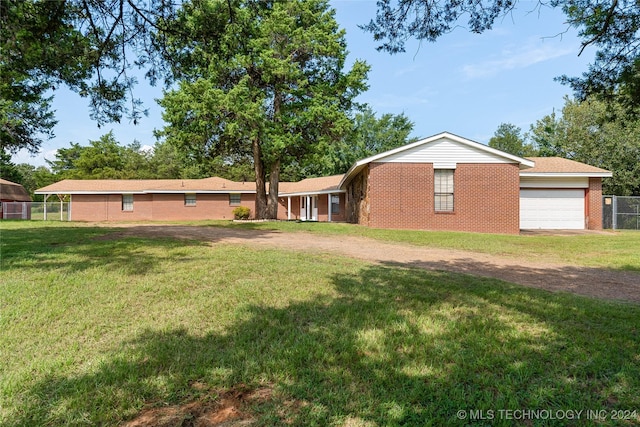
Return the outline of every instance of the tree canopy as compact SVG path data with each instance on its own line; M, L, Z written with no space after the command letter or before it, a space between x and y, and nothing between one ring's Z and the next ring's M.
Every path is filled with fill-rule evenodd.
M603 180L603 193L624 196L640 196L640 120L630 118L622 111L624 107L620 104L608 105L601 100L592 97L582 102L567 98L561 115L553 114L544 117L531 126L530 136L533 143L538 147L539 155L564 157L609 170L613 173L613 177Z
M287 174L288 180L297 180L312 176L325 176L345 173L356 161L407 144L417 139L410 136L415 124L404 114L397 115L386 113L376 117L376 113L368 106L359 111L355 116L350 130L342 139L322 147L304 164L292 164L293 171Z
M57 87L64 85L90 100L90 115L99 125L119 120L124 116L136 122L145 112L131 90L136 82L130 71L136 67L144 67L150 80L154 82L160 77L170 77L165 59L162 55L162 38L167 31L160 24L174 14L175 8L172 0L68 0L64 1L2 0L0 4L0 148L11 153L22 148L36 153L43 141L53 136L53 128L56 123L50 103Z
M234 160L251 158L256 182L256 217L261 218L276 218L278 203L278 186L282 167L290 162L302 162L320 148L337 141L350 130L354 98L366 88L367 64L357 61L345 72L346 48L344 31L340 30L328 3L322 0L283 2L187 2L169 25L177 35L188 33L187 37L167 37L168 52L181 63L178 88L167 92L160 103L164 110L163 118L168 124L160 134L191 156L203 159L221 156ZM269 184L268 198L266 187L267 180Z
M523 157L536 155L536 149L526 142L526 137L522 133L521 128L509 123L501 123L492 137L489 141L488 146L498 149L517 156Z
M560 8L567 17L566 25L577 29L582 45L578 55L588 46L595 46L597 50L595 60L581 77L562 76L560 80L570 85L581 100L592 94L598 94L608 98L615 97L632 106L640 106L640 3L634 0L556 0L549 3L540 1L527 7L540 8L545 7ZM379 0L376 17L362 27L373 35L374 39L380 42L378 49L396 53L404 51L405 42L411 38L433 42L445 34L465 25L472 33L481 33L492 28L496 20L510 14L521 2L514 0L490 0L470 1L448 0ZM565 29L559 29L560 34Z

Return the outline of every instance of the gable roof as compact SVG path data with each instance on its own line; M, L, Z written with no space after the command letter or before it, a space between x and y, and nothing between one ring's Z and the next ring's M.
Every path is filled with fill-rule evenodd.
M511 163L518 163L521 168L534 167L534 162L530 160L501 151L475 141L470 140L448 132L443 132L397 148L357 161L347 172L339 184L339 188L342 188L369 163L391 158L415 149L419 147L435 143L444 140L448 140L481 153L495 157Z
M17 183L12 182L4 179L0 179L0 200L8 201L16 201L20 202L25 201L30 201L32 200L29 194L23 186Z
M529 157L535 163L534 167L529 169L520 171L520 177L552 177L556 176L593 177L611 177L612 173L610 171L592 166L587 164L559 157Z

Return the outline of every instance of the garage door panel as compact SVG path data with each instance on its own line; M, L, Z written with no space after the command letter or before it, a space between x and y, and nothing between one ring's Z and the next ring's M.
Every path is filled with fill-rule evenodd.
M584 202L585 194L583 189L541 190L524 189L520 191L520 228L525 229L584 229L585 225L585 212Z

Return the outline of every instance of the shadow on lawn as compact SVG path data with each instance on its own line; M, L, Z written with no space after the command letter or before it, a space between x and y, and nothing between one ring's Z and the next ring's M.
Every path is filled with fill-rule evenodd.
M208 233L204 239L201 227L187 226L170 226L166 229L161 225L146 225L108 228L104 227L81 227L73 226L39 227L2 230L2 250L0 258L0 265L4 271L11 269L46 271L52 269L62 268L70 272L82 271L98 266L107 266L131 275L143 275L155 269L164 256L147 249L155 247L168 250L177 249L184 246L206 246L223 238L234 237L234 231L227 231L224 236ZM274 231L254 230L254 238L259 238ZM62 261L58 254L70 255ZM241 235L246 239L246 232ZM144 239L144 245L139 244Z
M455 416L459 410L540 409L631 409L639 407L640 385L638 318L640 310L633 306L616 311L605 303L563 295L554 295L466 275L428 272L417 269L371 266L350 274L337 274L332 278L338 295L293 303L284 308L248 306L241 320L222 334L192 334L183 329L143 331L134 341L114 345L114 355L95 368L94 372L77 376L50 375L23 391L23 404L8 422L12 425L69 424L114 424L133 417L145 404L158 407L201 399L216 400L221 392L239 387L253 389L268 386L274 393L242 410L258 425L343 425L458 425L466 423ZM511 425L513 420L495 418L490 425Z
M520 265L516 263L497 264L489 261L463 258L448 260L426 261L420 260L403 263L393 262L383 262L386 266L415 267L430 270L450 271L458 273L493 277L509 282L556 292L567 292L594 297L612 300L629 301L640 303L640 273L631 271L615 271L599 268L575 266L554 266L542 265L538 267Z

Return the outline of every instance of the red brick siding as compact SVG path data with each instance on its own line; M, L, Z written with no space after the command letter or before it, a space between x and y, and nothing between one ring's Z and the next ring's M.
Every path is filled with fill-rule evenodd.
M517 164L458 164L454 174L454 211L450 213L436 213L434 209L433 165L425 163L371 163L368 177L370 210L369 226L379 228L421 229L519 234L519 169Z
M72 195L71 200L71 219L82 221L127 221L152 220L152 196L145 194L133 194L133 211L122 211L122 195L118 194L110 194L108 195Z
M592 230L601 230L603 226L602 197L602 179L598 177L594 178L589 178L589 187L586 193L586 215L587 229Z
M288 210L287 212L288 204L288 197L279 197L279 205L277 217L280 220L288 220ZM290 216L291 220L295 220L299 218L299 196L292 196L291 199L291 214Z
M251 215L253 216L254 211L255 198L253 194L241 194L241 201L239 205L229 205L229 194L196 194L196 206L184 206L184 194L153 194L153 220L194 220L217 219L233 219L233 210L239 206L245 206L252 210Z
M72 195L72 220L83 221L129 221L152 220L191 220L214 219L233 219L232 211L237 206L229 204L229 194L196 194L196 206L184 206L184 194L134 194L133 211L122 211L122 196L118 194L110 195ZM252 209L252 217L255 201L255 194L241 194L241 205Z

